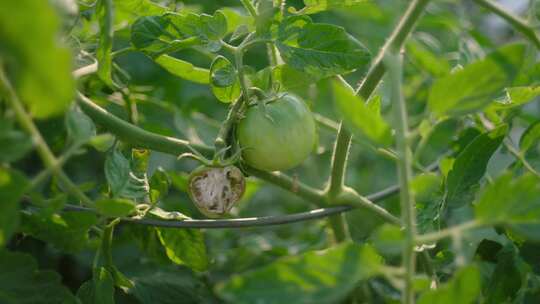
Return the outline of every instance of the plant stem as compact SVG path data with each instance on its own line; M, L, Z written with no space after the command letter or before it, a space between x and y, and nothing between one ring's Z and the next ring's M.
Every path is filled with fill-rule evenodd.
M333 235L333 242L336 244L343 242L349 239L350 239L350 233L347 225L346 224L345 214L339 214L335 215L328 218L328 223Z
M479 5L499 16L508 22L515 30L519 32L534 44L536 48L540 49L540 38L531 25L521 18L508 11L500 5L493 1L487 0L473 0Z
M258 17L257 14L257 12L255 8L251 2L250 0L241 0L241 2L244 7L254 19Z
M339 128L335 142L332 160L331 161L331 174L329 179L328 192L329 197L333 198L340 194L344 187L344 180L346 172L346 167L348 155L351 143L350 137L345 133L343 123L340 123Z
M90 207L94 206L93 201L84 194L69 178L58 165L58 161L53 154L29 115L24 108L23 104L17 95L11 83L0 65L0 82L5 88L7 92L6 100L14 111L18 121L22 128L26 130L31 135L36 146L37 151L45 166L50 170L55 173L62 185L66 187L67 191L80 200L85 205Z
M398 162L398 172L400 191L401 214L404 225L405 238L402 257L403 261L403 266L406 272L404 279L405 283L404 290L402 294L402 303L414 303L414 290L413 281L415 273L416 261L414 246L414 241L416 236L415 211L415 205L410 186L412 178L412 154L409 146L408 133L408 115L405 102L402 91L402 57L399 53L399 49L390 48L384 58L384 62L389 73L389 81L391 89L391 101L394 113Z
M483 226L483 223L473 220L441 230L427 234L419 235L415 238L415 242L417 245L434 243L441 239L445 238L450 237L455 234L460 234L468 230L481 227Z
M215 153L226 147L228 141L228 137L230 130L237 119L240 111L243 105L249 103L249 95L248 86L245 77L243 63L243 56L246 46L248 42L252 36L248 35L240 45L241 46L235 47L233 52L235 60L236 69L238 74L242 94L241 98L236 101L232 106L228 114L219 131L214 143L215 149Z

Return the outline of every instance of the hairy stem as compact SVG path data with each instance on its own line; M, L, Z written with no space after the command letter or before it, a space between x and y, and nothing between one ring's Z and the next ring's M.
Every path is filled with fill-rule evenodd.
M26 111L21 101L17 95L11 83L0 65L0 82L7 92L6 100L14 111L17 119L22 128L26 130L32 137L36 146L37 151L45 166L57 176L60 182L67 190L70 193L78 199L85 205L90 207L94 206L93 201L89 198L77 187L57 164L58 162L40 133L29 114Z
M499 16L508 22L515 30L519 32L534 44L536 48L540 49L540 38L531 25L521 18L515 15L508 11L500 5L493 1L487 0L473 0L479 5Z
M408 116L405 102L402 91L402 57L399 53L399 49L395 49L391 48L384 58L384 62L389 73L389 79L391 90L391 100L394 113L398 162L397 162L400 191L401 215L404 226L405 234L405 240L403 248L402 261L403 266L406 272L404 277L405 283L402 299L402 303L414 303L413 281L415 273L415 264L416 260L414 247L416 234L415 213L415 205L410 185L412 178L412 154L409 146L408 133Z

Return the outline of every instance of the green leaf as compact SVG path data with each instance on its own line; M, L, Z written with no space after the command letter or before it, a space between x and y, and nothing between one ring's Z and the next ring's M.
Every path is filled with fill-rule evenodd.
M540 121L536 121L536 122L531 124L525 131L522 135L520 139L519 146L522 153L525 153L530 149L537 145L539 140L540 140Z
M93 279L84 283L79 289L76 296L80 299L83 304L96 304L100 303L107 304L114 304L114 283L112 275L104 267L100 267L94 270L94 274Z
M20 1L0 1L0 8L0 56L8 76L21 100L27 104L32 115L37 118L45 118L64 113L74 96L75 84L71 73L73 60L69 50L61 45L57 35L60 27L60 23L55 11L47 1L22 0ZM33 14L28 12L39 12L39 14ZM32 37L29 40L23 37Z
M382 259L377 255L372 247L366 246L361 246L351 243L344 243L335 247L319 252L313 251L280 259L265 266L245 273L233 275L230 279L217 286L217 293L228 302L241 304L246 303L294 303L298 304L307 303L313 304L322 303L340 303L357 286L359 282L379 273Z
M525 279L520 268L523 268L520 261L517 256L513 245L507 245L497 253L497 264L487 283L485 290L485 303L507 303L514 300Z
M167 8L155 3L150 0L114 0L115 14L115 25L124 22L132 23L131 21L140 16L144 16L159 15L163 14L167 12Z
M72 140L74 144L79 145L88 142L92 137L96 136L96 128L91 118L79 110L72 109L66 113L66 126L68 137Z
M337 110L342 116L344 121L348 128L357 134L374 142L383 146L389 146L392 142L392 137L391 128L378 112L369 107L361 97L354 94L352 88L346 86L342 83L338 81L333 81L333 94L334 100Z
M507 86L511 85L513 80L517 75L525 56L525 45L517 44L506 46L500 49L480 60L466 66L462 69L442 78L436 80L431 88L428 99L428 105L431 111L438 116L451 115L460 115L481 109L490 103L497 95L501 94L503 89Z
M526 174L519 177L513 177L511 173L506 173L497 178L493 183L487 186L475 205L475 210L477 219L487 223L515 224L524 223L540 223L540 185L539 180L535 175Z
M167 196L171 182L169 177L164 169L160 167L158 167L151 177L149 182L150 190L150 198L151 202L155 204L163 198Z
M506 97L502 100L493 103L492 107L495 109L509 109L523 105L536 99L536 97L540 96L540 86L527 86L523 87L512 87L506 89Z
M418 300L418 304L452 304L456 303L465 304L470 304L474 303L480 294L480 273L477 267L473 265L465 267L456 272L451 280L437 289L435 290L430 290L421 294Z
M442 201L443 194L441 192L442 177L433 173L426 173L415 176L411 184L411 187L414 193L417 218L417 225L419 233L424 233L437 230L438 226L437 221L439 218L440 205Z
M286 64L281 65L277 66L272 70L272 76L275 81L279 81L280 85L284 88L288 90L299 88L306 88L320 80L320 78L293 68Z
M64 251L71 252L78 252L88 247L89 243L88 229L97 223L97 215L91 212L63 212L60 214L54 214L47 216L40 212L23 211L22 216L21 229L23 233L28 234L36 238L52 244L56 247Z
M161 269L158 271L148 271L140 273L133 277L134 287L127 292L132 295L143 304L151 304L155 303L166 304L174 304L178 303L180 298L182 304L214 303L205 301L210 297L209 292L207 287L195 278L193 274L185 269L165 270Z
M4 163L14 162L24 157L33 147L33 143L30 137L25 133L21 131L14 129L13 124L10 120L0 117L0 163Z
M474 194L474 187L477 186L480 180L484 175L489 161L492 156L499 147L507 133L508 125L501 125L501 126L477 136L473 141L469 143L461 153L456 158L452 168L448 174L446 185L445 198L446 206L453 207L459 207L472 202Z
M210 71L207 69L196 67L192 64L186 61L173 57L167 55L163 55L154 59L154 61L166 70L172 74L178 77L194 82L202 84L209 84Z
M161 243L164 247L167 255L171 261L177 264L184 264L194 270L199 271L204 271L208 269L209 263L206 251L206 246L204 242L204 237L202 231L197 229L185 229L163 228L157 228L158 236Z
M227 21L224 14L220 11L216 11L213 16L202 14L200 15L188 12L186 13L168 13L161 16L147 16L137 19L133 24L131 30L131 40L133 45L137 48L151 54L159 55L176 51L188 47L199 46L211 52L216 52L221 48L221 44L220 40L227 34Z
M113 82L111 77L112 67L112 58L111 54L113 43L114 27L113 29L114 21L114 17L113 0L98 0L96 4L96 13L99 23L99 40L98 47L96 51L96 55L98 63L98 69L97 74L107 85L112 86Z
M341 27L329 24L325 24L313 23L308 16L294 16L286 18L280 25L278 37L277 46L284 61L293 68L300 70L318 77L327 77L335 75L347 73L364 66L370 61L370 55L368 51L360 42L350 35Z
M11 236L16 230L19 224L19 202L23 194L27 191L28 183L24 175L23 175L17 171L5 168L0 166L0 248L4 246L9 240Z
M450 72L451 68L449 62L433 53L425 47L420 43L414 40L410 40L406 45L407 49L407 53L414 61L421 68L425 70L434 76L438 77L446 75Z
M113 217L123 217L128 215L135 211L135 203L129 199L115 198L107 198L96 201L96 209L102 214L106 216Z
M78 303L77 299L73 296L67 288L62 285L61 279L60 275L52 271L40 271L36 262L30 255L0 250L0 303L35 304L49 304L51 303L74 304Z
M217 56L213 61L210 68L210 80L209 80L213 93L220 102L229 103L238 99L241 94L240 83L236 70L229 60L222 56Z
M296 13L301 14L313 14L328 10L340 8L344 8L356 5L362 3L364 3L368 0L303 0L305 7Z
M404 245L404 233L402 229L394 225L387 224L383 224L375 231L372 237L374 245L378 252L385 255L392 255L396 256L400 254Z
M116 149L109 153L105 162L105 175L114 198L115 197L121 197L135 199L140 199L145 197L149 193L149 188L147 180L145 176L139 176L132 172L130 161L124 157L124 155L118 150Z

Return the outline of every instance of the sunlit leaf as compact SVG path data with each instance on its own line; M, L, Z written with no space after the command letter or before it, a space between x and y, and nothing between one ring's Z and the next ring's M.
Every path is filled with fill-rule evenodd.
M508 109L520 106L532 101L536 99L540 94L540 86L525 86L523 87L511 87L506 89L506 96L503 100L499 100L493 103L492 107L495 109Z
M313 23L308 16L293 16L286 19L280 24L278 38L277 46L284 61L289 65L294 68L319 77L326 77L339 74L343 74L362 67L368 63L370 59L370 55L368 51L360 42L350 35L341 27L329 24Z
M511 173L506 173L495 180L493 184L488 185L484 192L480 197L475 205L475 210L477 218L483 222L492 223L503 223L512 224L527 223L531 224L536 223L540 223L540 180L534 175L528 174L518 177L514 177Z
M309 252L280 259L268 265L245 273L233 275L230 279L219 285L217 290L218 294L228 301L237 304L262 302L268 304L279 303L308 303L312 304L323 303L339 303L356 287L359 282L379 273L380 269L381 258L376 254L372 247L358 245L350 243L345 243L338 246L319 252Z
M210 68L210 83L212 91L218 100L227 103L237 100L241 93L240 84L236 70L229 60L222 56L219 56L214 59Z
M334 99L338 112L342 115L345 122L351 131L380 145L387 146L391 144L392 140L391 128L381 115L368 106L362 98L354 94L351 88L346 86L340 82L334 81L332 86L333 90Z
M165 249L167 255L171 261L177 264L183 264L197 271L205 271L209 267L209 263L206 251L206 247L202 230L192 229L157 228L158 236L161 243Z
M344 8L355 5L361 3L368 1L366 0L303 0L305 7L298 11L298 14L312 14L332 9L340 8Z
M106 216L115 217L123 217L128 215L135 211L135 203L128 199L117 198L111 199L106 198L102 199L96 201L96 209L102 214Z
M474 303L480 294L481 287L480 282L480 274L478 268L475 266L467 266L456 272L450 281L441 286L435 290L430 290L422 294L421 295L418 300L418 304L451 304L458 303L467 304Z
M529 126L522 135L520 139L519 145L520 149L523 153L527 152L530 149L537 145L539 140L540 140L540 121L537 121Z
M517 75L524 57L525 49L524 45L518 44L506 46L500 49L480 60L470 64L459 70L447 76L436 80L431 88L428 99L428 104L431 111L438 116L451 115L459 115L475 111L484 107L494 100L499 95L501 95L505 87L511 85L513 80Z
M162 55L155 59L155 62L172 74L178 77L191 81L198 83L205 84L209 84L209 70L204 68L196 67L192 64L186 61L173 57L166 55Z

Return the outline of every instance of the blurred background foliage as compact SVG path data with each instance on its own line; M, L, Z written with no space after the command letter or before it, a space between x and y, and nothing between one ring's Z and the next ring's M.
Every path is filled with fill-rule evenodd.
M115 231L112 253L115 267L136 283L129 294L116 290L115 303L220 303L240 286L249 287L249 281L223 287L218 285L234 274L261 268L280 258L329 247L330 238L325 221L313 221L273 227L203 230L210 269L200 273L172 263L150 227L122 224ZM475 115L452 118L440 123L427 117L429 92L434 80L482 58L502 45L524 40L502 20L469 1L434 0L406 45L404 91L409 109L411 129L418 134L422 153L415 152L418 167L427 166L449 151L461 151L471 138L486 130ZM153 132L211 145L228 108L216 99L208 86L174 76L141 52L127 52L114 57L112 80L123 85L123 91L113 90L96 74L87 76L76 84L71 80L61 81L67 88L40 88L67 93L73 84L110 112L126 120L135 120L140 127ZM433 252L433 262L441 279L448 279L456 268L456 253L468 261L477 261L486 303L539 303L540 245L521 236L487 228L468 233L462 251L456 252L450 241L439 244ZM29 212L22 215L20 231L6 245L9 250L31 254L40 270L53 270L59 273L61 282L74 293L92 277L92 262L99 240L95 231L84 226L84 216L73 215L71 220L77 222L71 231L60 228L70 221L68 214L53 224L41 220ZM0 12L0 18L50 18L43 24L61 22L61 39L68 47L73 62L67 64L75 69L93 63L100 36L95 0L50 0L53 12L43 0L44 11L22 11L16 17L11 10ZM342 26L376 55L409 2L404 0L372 0L341 8L331 9L310 16L314 21ZM216 10L225 8L239 18L247 14L238 1L199 0L195 1L151 1L115 0L113 52L130 46L130 26L140 14L161 14L161 9L213 14ZM395 184L397 179L394 161L371 144L355 138L351 149L346 181L361 194L368 194ZM232 210L232 218L286 214L310 210L316 207L282 189L250 178L245 198ZM106 192L107 182L103 173L109 139L97 124L99 137L80 149L64 166L65 172L91 196ZM196 161L177 161L175 156L152 151L149 161L148 177L161 168L167 173L172 185L168 194L160 203L161 209L180 212L194 218L204 218L191 203L186 193L187 173L197 167ZM299 167L286 172L320 189L326 181L336 132L334 123L319 126L319 144L315 152ZM346 214L352 239L359 243L386 240L394 231L384 229L383 221L367 210L357 209ZM357 285L354 293L345 299L341 294L331 298L350 303L398 303L400 293L387 279L375 278ZM288 88L304 98L313 111L335 122L341 118L332 101L329 80ZM44 169L37 153L23 143L29 139L21 133L19 143L22 147L3 145L0 149L1 159L28 176L34 176ZM55 155L61 155L69 144L64 113L35 121ZM508 110L501 119L510 124L510 139L517 143L527 126L540 119L539 103L531 102L524 106ZM441 198L441 176L424 172L416 177L413 184L420 209ZM496 152L489 163L487 173L488 179L496 179L507 166L516 173L524 170L504 146ZM186 48L171 55L199 67L209 68L215 54ZM268 66L267 49L262 45L249 50L244 63L257 71ZM504 1L503 5L538 25L539 5L527 15L528 1ZM522 84L537 85L540 81L540 68L534 61L537 50L528 45L526 60L533 60ZM28 40L39 52L41 44L51 43L40 37L47 28L20 28L21 40ZM381 243L377 247L387 264L399 264L399 250ZM41 197L55 200L62 191L54 178L41 186ZM390 110L388 87L384 83L377 89L383 117L388 117ZM12 129L20 133L6 104L0 102L3 130ZM45 62L48 77L54 77L70 57L66 55L57 62ZM525 154L532 167L540 170L540 151L536 144ZM380 204L395 214L399 214L399 199L395 195ZM357 84L367 72L367 66L346 75L346 81ZM466 268L456 278L474 282L474 271ZM271 288L277 274L260 274L269 284L253 288ZM459 209L450 222L470 217L470 210ZM301 10L305 4L299 0L289 0L286 6ZM128 113L123 105L129 100L136 103L136 113ZM9 159L10 148L22 151L17 159ZM430 302L427 295L422 303L455 303L450 300L443 302ZM0 282L11 280L0 272ZM420 213L430 223L430 213ZM284 268L281 276L294 271ZM88 225L92 226L96 219L89 218ZM38 118L41 110L35 109L34 116Z

